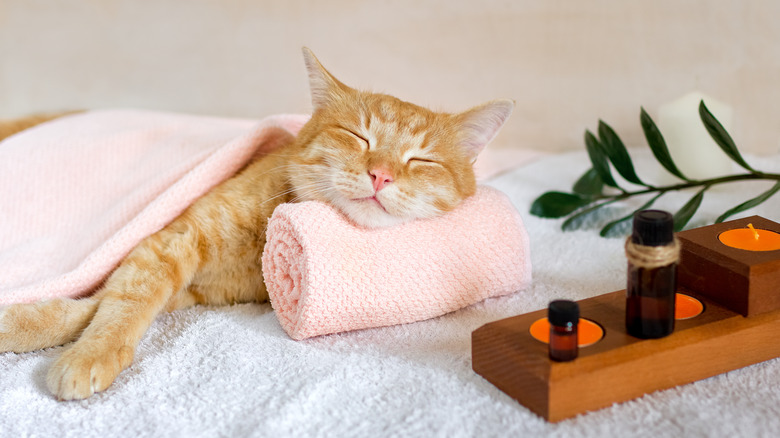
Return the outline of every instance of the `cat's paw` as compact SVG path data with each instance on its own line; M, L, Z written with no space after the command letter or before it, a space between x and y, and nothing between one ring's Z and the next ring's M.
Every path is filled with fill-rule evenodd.
M52 345L46 341L47 328L51 323L44 318L40 311L42 304L14 304L0 308L0 352L7 352L12 351L17 353L31 351Z
M8 333L9 330L8 323L4 321L5 314L7 313L7 308L5 307L0 307L0 334Z
M72 300L66 299L54 299L25 304L14 304L0 308L0 351L26 352L64 344L74 341L89 323L97 306L97 301L89 299Z
M133 355L133 348L126 346L106 349L77 343L64 352L54 363L47 376L47 385L50 391L60 400L72 400L88 398L95 393L107 389L123 369L127 367L132 361Z
M2 353L16 350L14 340L13 326L10 315L9 307L0 307L0 353Z

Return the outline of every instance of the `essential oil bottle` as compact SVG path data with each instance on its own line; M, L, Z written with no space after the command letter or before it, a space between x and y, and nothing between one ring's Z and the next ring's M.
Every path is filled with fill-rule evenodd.
M549 358L556 361L570 361L574 359L578 356L578 335L579 307L576 302L565 300L556 300L549 303L548 311L548 320L550 324L549 351Z
M645 339L665 337L673 332L675 321L675 304L677 273L677 263L679 259L679 245L674 237L673 216L668 212L657 210L642 210L633 215L633 231L626 243L626 255L628 259L628 271L626 313L626 331L632 336Z

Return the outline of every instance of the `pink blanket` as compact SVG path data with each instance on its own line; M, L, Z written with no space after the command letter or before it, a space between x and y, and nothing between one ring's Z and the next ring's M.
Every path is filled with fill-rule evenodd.
M0 305L59 297L77 297L88 293L98 286L117 264L140 240L162 228L209 189L232 175L256 155L270 151L294 135L307 120L307 116L285 115L270 117L260 121L226 119L151 112L117 110L91 112L59 119L20 133L0 143Z
M528 237L519 215L506 196L494 189L481 186L477 193L452 212L442 217L408 223L397 227L372 230L357 228L329 206L314 202L278 206L268 225L266 246L262 257L264 277L273 307L282 326L292 338L297 340L330 333L418 321L442 315L490 297L498 296L520 290L530 284L531 272Z

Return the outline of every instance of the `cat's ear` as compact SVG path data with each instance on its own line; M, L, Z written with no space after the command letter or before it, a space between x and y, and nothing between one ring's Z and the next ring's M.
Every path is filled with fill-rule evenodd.
M308 74L313 107L315 111L320 108L326 105L333 95L339 91L348 88L339 81L325 69L317 59L312 51L306 47L303 47L303 54Z
M497 134L500 129L508 118L512 111L514 106L514 101L507 99L500 99L491 101L473 108L457 115L459 126L460 142L473 162L477 157L482 150Z

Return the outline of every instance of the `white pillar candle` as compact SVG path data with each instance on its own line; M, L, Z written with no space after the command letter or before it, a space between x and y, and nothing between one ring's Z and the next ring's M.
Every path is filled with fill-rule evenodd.
M731 107L699 92L693 91L674 101L660 106L657 121L658 128L665 140L671 156L680 171L687 177L693 179L706 179L725 175L733 172L733 164L730 159L720 148L711 137L702 123L699 113L699 105L702 100L710 111L729 133L730 132L733 111ZM669 173L666 181L678 180Z

